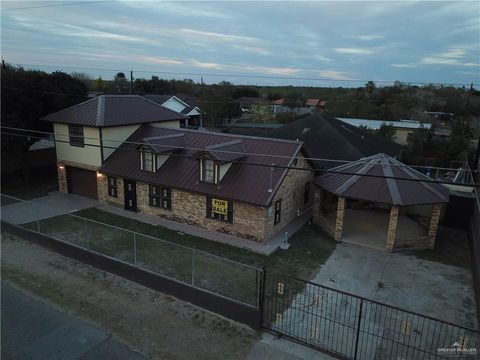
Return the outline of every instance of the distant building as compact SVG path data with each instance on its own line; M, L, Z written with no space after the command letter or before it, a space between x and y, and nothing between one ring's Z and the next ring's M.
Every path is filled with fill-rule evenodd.
M174 95L160 95L151 94L147 95L142 96L149 100L157 103L162 106L186 116L186 120L181 123L181 128L192 128L197 129L202 127L202 112L196 104L196 99L192 98L186 98L179 94L178 96Z
M286 99L283 98L270 102L270 106L271 110L274 115L281 113L289 112L293 111L297 115L310 113L314 111L322 111L326 109L327 102L323 100L319 99L306 99L304 105L300 107L297 107L293 109L285 105L285 100Z
M354 118L337 118L345 123L358 127L362 126L370 129L377 130L383 126L387 126L395 129L395 132L393 136L393 141L401 145L407 145L412 133L417 129L421 128L430 129L433 125L429 123L425 123L413 120L402 120L398 121L382 120L374 120Z

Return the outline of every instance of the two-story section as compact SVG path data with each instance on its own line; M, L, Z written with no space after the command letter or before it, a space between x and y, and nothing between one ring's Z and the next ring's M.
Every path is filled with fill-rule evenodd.
M310 188L313 177L312 166L304 155L303 142L242 136L180 129L171 129L143 125L118 149L110 156L99 170L98 183L99 201L128 210L161 217L166 219L232 235L244 239L263 242L280 233L304 211L312 205L313 194Z
M102 95L58 112L45 116L41 120L52 122L54 128L59 186L60 191L66 193L73 193L97 199L97 171L118 147L143 124L174 128L180 128L180 122L184 122L185 116L162 106L154 102L137 95Z

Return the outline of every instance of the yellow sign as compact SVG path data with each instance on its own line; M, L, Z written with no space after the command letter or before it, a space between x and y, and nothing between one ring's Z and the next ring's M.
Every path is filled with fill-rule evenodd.
M212 212L219 214L226 215L227 215L228 211L228 202L225 200L221 200L213 198L212 199Z

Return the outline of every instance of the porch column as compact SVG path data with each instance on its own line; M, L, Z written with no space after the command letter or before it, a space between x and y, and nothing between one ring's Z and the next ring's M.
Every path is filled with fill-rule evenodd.
M389 222L387 234L387 240L386 249L389 251L393 251L395 245L396 233L398 221L399 211L399 207L397 206L392 205L391 208Z
M441 209L442 204L434 204L433 206L428 233L428 240L429 248L434 248L440 217Z
M339 242L341 242L342 237L343 233L343 225L344 221L345 205L346 200L343 196L338 198L337 213L336 217L335 234L335 240Z

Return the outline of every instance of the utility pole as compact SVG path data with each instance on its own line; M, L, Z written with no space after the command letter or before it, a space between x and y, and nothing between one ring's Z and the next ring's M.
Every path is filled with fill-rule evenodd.
M130 73L130 95L132 95L133 91L133 70L131 70Z
M5 63L5 61L3 57L1 58L2 60L2 69L5 69L6 68Z

